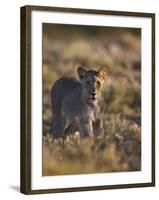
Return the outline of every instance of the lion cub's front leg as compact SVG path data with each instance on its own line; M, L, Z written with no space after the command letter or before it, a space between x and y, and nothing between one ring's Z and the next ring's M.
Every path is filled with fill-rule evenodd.
M87 120L80 123L80 128L81 136L84 137L89 137L87 136L93 137L93 133L92 120Z
M103 121L103 119L101 119L97 118L93 123L93 132L95 137L101 134L104 134Z

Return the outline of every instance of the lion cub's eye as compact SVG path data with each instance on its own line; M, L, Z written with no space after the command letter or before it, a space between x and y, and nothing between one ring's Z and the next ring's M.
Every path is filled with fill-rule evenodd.
M96 82L98 87L102 86L101 85L99 81Z

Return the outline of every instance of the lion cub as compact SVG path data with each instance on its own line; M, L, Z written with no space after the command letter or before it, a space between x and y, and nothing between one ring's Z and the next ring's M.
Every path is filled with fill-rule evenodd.
M85 137L89 136L91 137L96 136L99 132L103 131L101 115L100 114L100 107L101 91L103 83L107 76L107 69L105 66L97 71L93 70L87 70L82 67L78 67L77 71L80 81L74 78L70 78L64 77L56 81L51 90L51 94L52 114L53 114L52 121L52 129L54 137L58 137L70 134L79 130L81 137Z

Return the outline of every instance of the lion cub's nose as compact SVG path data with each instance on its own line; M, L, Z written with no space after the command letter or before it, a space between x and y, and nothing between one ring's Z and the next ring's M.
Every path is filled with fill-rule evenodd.
M91 92L91 95L94 96L97 94L95 92Z

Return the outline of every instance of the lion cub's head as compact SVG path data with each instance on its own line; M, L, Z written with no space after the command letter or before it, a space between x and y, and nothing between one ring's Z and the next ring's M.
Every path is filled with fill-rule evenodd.
M106 78L108 74L107 68L105 67L100 68L98 71L94 70L86 70L86 69L82 67L78 67L77 71L78 73L79 78L82 84L83 94L84 99L89 103L92 104L96 104L96 102L100 99L102 86L103 86L104 81Z

